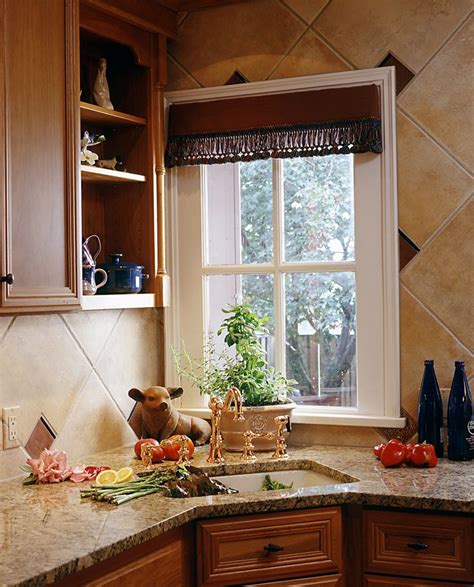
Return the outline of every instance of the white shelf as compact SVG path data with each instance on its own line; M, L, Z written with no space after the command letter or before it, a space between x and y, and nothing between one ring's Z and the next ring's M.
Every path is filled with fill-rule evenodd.
M81 165L81 180L83 181L101 183L110 183L133 182L145 182L147 178L143 175L106 169L92 166Z
M144 308L155 307L155 294L151 293L142 293L138 294L119 294L84 296L82 298L81 305L84 310L124 309L131 308Z

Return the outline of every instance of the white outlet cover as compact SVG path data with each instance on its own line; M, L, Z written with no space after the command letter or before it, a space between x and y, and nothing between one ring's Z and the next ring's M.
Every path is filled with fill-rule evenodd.
M2 413L3 444L3 450L12 449L18 447L20 444L18 438L18 422L20 407L18 406L12 406L14 407L3 408Z

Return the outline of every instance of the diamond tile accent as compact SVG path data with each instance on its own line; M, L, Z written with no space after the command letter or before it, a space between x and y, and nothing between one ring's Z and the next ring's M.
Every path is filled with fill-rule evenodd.
M399 250L400 266L400 270L404 268L415 256L420 250L412 240L404 233L399 228Z
M474 350L474 299L472 295L474 288L474 234L472 228L474 224L474 197L453 219L444 230L419 253L400 275L404 285L451 330L456 337L469 349Z
M49 449L57 435L42 414L36 425L25 446L25 449L31 458L38 458L44 448Z
M62 316L77 339L80 345L92 363L94 363L108 338L120 314L120 310L106 310L104 311L91 311L87 312L83 311L67 313Z
M133 405L133 400L128 397L128 390L133 387L143 388L160 384L159 359L157 351L158 339L158 314L152 309L144 310L125 310L121 315L116 326L97 363L97 371L111 394L125 416L129 414Z
M305 25L287 8L281 3L270 0L260 0L256 2L239 3L191 13L180 26L178 40L170 44L170 52L173 58L195 77L204 86L223 85L237 68L250 81L265 79L277 64L281 58L305 31Z
M136 441L136 437L95 373L92 373L87 381L62 430L54 444L54 448L61 449L67 447L68 456L75 462L85 456L117 447L132 444Z
M379 65L379 67L395 66L396 82L396 94L398 95L406 86L413 78L415 75L412 71L398 60L393 54L389 52Z
M388 51L392 52L412 70L417 73L428 61L469 13L471 9L470 0L457 0L453 2L438 0L359 0L355 6L354 0L333 0L315 21L314 27L346 58L359 68L374 67L384 58Z
M235 71L230 78L226 81L225 85L232 85L244 83L248 83L249 81L240 71L236 70Z
M0 317L0 344L1 342L3 337L6 333L9 327L13 320L13 318L11 317Z
M409 86L400 98L399 104L439 141L470 171L474 171L474 150L472 146L472 122L474 114L472 98L473 88L472 62L474 30L474 18L471 18L443 48Z
M46 316L18 316L2 342L0 356L0 395L3 405L21 405L21 416L19 420L19 438L23 444L28 439L40 415L44 412L56 430L60 430L75 398L91 369L89 364L58 315Z
M399 112L397 119L398 165L399 219L400 228L421 246L458 206L469 197L472 187L471 177L424 133L418 128L403 114Z
M379 434L387 441L391 439L396 438L405 443L409 442L414 436L417 432L417 422L402 406L401 410L401 416L406 418L406 424L403 429L397 428L382 428L380 427L376 429Z
M282 61L271 75L271 79L335 72L347 70L351 68L339 58L326 44L322 42L312 30L308 30L297 44Z
M454 360L465 360L467 373L474 373L474 360L471 354L452 336L450 332L435 319L405 288L401 286L400 293L401 385L401 404L407 412L416 417L419 392L423 371L423 360L433 358L440 388L449 388L451 384ZM421 254L420 252L413 264Z

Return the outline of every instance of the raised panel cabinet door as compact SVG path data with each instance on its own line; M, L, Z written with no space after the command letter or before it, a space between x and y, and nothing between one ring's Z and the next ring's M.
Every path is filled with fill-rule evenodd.
M463 583L457 583L427 580L418 578L406 578L385 576L369 575L364 575L364 587L469 587L473 584Z
M17 312L48 310L79 305L78 253L77 206L78 103L77 48L77 2L73 0L0 0L0 257L1 281L0 312Z

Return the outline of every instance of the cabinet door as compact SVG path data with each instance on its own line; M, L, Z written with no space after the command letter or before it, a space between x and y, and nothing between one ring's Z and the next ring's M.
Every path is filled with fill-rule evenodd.
M369 575L364 575L364 587L464 587L469 587L473 584L434 581L417 578L406 578L385 576Z
M73 0L0 0L0 268L2 277L0 303L0 312L19 312L47 310L78 305L78 279L77 204L78 100L76 32L77 22L77 3Z

